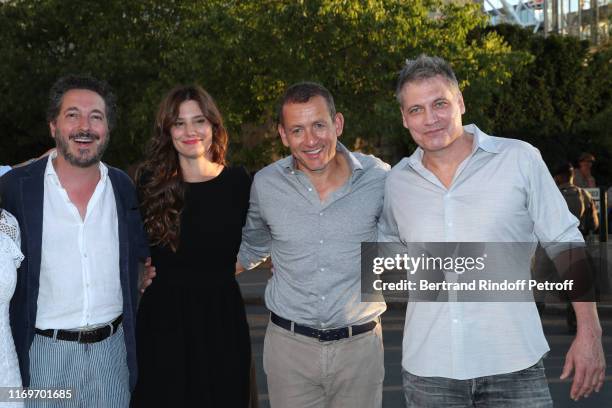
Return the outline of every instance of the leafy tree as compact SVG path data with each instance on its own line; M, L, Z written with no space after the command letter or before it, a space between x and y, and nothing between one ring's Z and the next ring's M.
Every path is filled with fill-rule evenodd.
M4 161L14 162L34 155L52 144L44 118L49 88L58 77L67 73L89 73L110 82L117 92L121 110L117 128L112 134L112 141L107 158L124 165L138 158L141 141L137 136L150 127L150 109L141 98L146 96L150 85L158 80L160 51L165 45L156 29L156 23L172 16L170 11L150 1L112 2L81 1L77 2L53 1L10 1L0 4L0 24L4 27L0 34L0 54L5 62L0 67L0 88L4 96L0 102L0 124L2 131L0 158Z
M493 123L492 127L497 135L519 138L530 142L539 148L547 162L552 166L563 160L575 160L582 150L594 153L599 160L596 169L599 183L608 184L612 179L612 169L608 166L612 144L612 138L608 130L612 124L610 115L612 79L610 64L612 56L609 46L598 49L590 48L588 42L579 40L573 37L552 36L545 38L515 26L501 25L484 30L488 32L494 31L501 35L514 50L527 52L533 56L528 64L516 67L510 80L504 84L488 109L488 114Z
M513 52L497 32L485 32L479 37L469 37L471 30L485 27L486 19L476 4L458 6L442 0L307 0L209 0L205 2L194 0L69 1L63 0L10 0L0 3L0 55L4 56L0 70L0 88L4 96L0 102L0 162L15 162L33 155L51 144L44 116L47 90L60 75L70 72L87 72L109 81L118 92L121 115L105 160L123 167L141 158L143 144L149 136L155 109L164 92L177 83L199 82L215 97L224 115L231 134L231 159L256 169L285 153L280 145L275 128L275 104L286 86L300 80L318 80L331 90L347 120L343 142L349 146L380 154L392 163L413 149L406 130L402 128L398 107L393 95L397 73L405 60L424 52L444 56L457 68L470 107L469 118L483 122L487 120L486 111L517 64L525 64L527 53Z

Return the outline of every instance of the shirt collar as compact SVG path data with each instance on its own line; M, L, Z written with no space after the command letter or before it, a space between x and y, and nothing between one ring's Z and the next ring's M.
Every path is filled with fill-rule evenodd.
M495 139L483 132L474 124L469 124L464 126L463 127L464 131L473 135L473 145L471 154L474 154L479 148L486 152L498 154L499 152L499 148ZM413 154L408 159L408 164L413 167L418 166L422 166L422 160L424 152L421 147L417 147Z
M356 158L354 154L347 149L342 143L338 141L336 145L336 152L344 155L351 170L351 174L355 173L358 170L363 170L363 166L360 161ZM294 156L290 155L282 159L281 159L279 163L284 170L288 171L294 171L296 168Z
M499 153L499 148L496 141L493 137L488 135L480 130L475 124L470 124L463 127L466 132L471 134L474 136L472 153L474 152L479 148L487 152L492 153Z
M55 179L59 182L59 179L56 172L52 162L57 156L57 149L51 152L48 157L47 164L45 170L45 177L49 176ZM108 173L108 169L104 163L100 162L99 161L100 181L105 184L107 177Z

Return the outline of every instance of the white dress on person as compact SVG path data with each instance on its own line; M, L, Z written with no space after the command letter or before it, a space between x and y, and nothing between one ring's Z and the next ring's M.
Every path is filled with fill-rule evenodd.
M0 408L11 408L24 407L22 402L7 402L10 391L3 387L17 388L21 387L21 379L15 347L12 336L9 319L9 304L15 289L17 277L17 269L24 257L20 250L20 233L17 221L11 214L4 210L0 209L0 389L4 389L0 394Z

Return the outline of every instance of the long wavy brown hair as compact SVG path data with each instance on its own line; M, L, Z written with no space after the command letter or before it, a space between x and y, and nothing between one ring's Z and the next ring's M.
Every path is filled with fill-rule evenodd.
M226 164L226 154L228 142L228 134L223 124L223 120L214 100L204 89L196 85L189 86L177 86L168 92L160 103L156 117L153 134L147 144L145 159L138 168L136 172L136 180L138 187L145 230L147 231L151 245L168 245L175 253L179 245L180 227L180 218L184 203L185 187L179 162L178 154L174 147L171 134L171 129L178 117L181 103L192 100L198 104L205 117L212 125L212 143L210 149L212 161L222 165Z

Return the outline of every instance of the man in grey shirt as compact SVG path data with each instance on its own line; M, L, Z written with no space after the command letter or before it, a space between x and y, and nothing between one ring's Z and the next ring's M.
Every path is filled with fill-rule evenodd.
M251 269L270 256L274 266L274 273L266 288L265 301L272 314L264 342L264 363L271 406L296 408L317 406L377 408L381 406L384 371L382 338L379 317L386 307L384 303L360 302L360 242L376 240L378 219L382 209L384 182L389 166L375 157L348 151L337 139L342 133L344 121L342 114L336 112L332 95L320 84L306 82L293 85L286 90L278 111L278 128L283 144L290 149L291 155L264 168L256 174L251 191L250 205L238 259L240 265Z
M400 75L397 90L404 125L410 132L418 147L412 156L402 159L391 171L386 182L384 210L381 217L379 241L424 242L542 243L545 248L557 247L559 242L582 242L577 221L570 212L536 148L522 141L489 136L473 125L461 126L465 108L455 75L449 65L441 58L421 56L413 61L408 61ZM408 302L404 333L402 362L406 406L422 408L445 406L464 406L551 407L552 403L541 359L548 350L535 304L531 302ZM578 333L567 354L562 379L575 372L571 398L577 399L601 388L605 377L605 364L601 341L601 329L594 302L574 302L578 323ZM525 270L514 270L517 276L529 275L528 261Z

